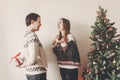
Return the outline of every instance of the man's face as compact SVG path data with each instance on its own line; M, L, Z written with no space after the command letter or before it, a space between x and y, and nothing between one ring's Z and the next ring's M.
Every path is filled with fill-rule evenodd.
M39 16L35 22L34 20L34 25L35 25L34 29L35 31L39 31L40 26L42 25L41 22L41 18Z

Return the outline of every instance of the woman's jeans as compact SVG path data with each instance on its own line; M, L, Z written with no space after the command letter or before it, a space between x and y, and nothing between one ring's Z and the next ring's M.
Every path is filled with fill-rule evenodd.
M26 74L27 80L47 80L46 77L46 73L44 73L42 74L32 75Z
M78 80L78 69L70 69L60 68L60 72L62 79L63 80Z

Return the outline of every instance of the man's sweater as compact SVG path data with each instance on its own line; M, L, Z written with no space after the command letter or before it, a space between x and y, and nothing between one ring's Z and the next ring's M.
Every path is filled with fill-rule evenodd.
M41 43L38 37L35 33L36 32L27 31L24 37L24 49L22 54L24 59L24 63L26 67L26 74L32 74L30 75L45 73L46 71L47 65L47 61L46 57L45 52Z

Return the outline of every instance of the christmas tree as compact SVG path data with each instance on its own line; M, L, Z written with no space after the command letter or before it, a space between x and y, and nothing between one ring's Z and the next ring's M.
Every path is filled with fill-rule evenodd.
M90 27L93 29L91 33L91 37L89 38L94 42L91 45L90 52L88 52L88 56L89 62L87 65L87 67L83 72L83 76L84 80L120 80L120 42L119 35L116 35L117 32L115 31L117 30L114 26L113 28L114 22L112 22L111 24L110 19L109 20L106 16L107 10L102 9L104 8L99 7L99 11L98 9L97 14L96 20L93 26Z

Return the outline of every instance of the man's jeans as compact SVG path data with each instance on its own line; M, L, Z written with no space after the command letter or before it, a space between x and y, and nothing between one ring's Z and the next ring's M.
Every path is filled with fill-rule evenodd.
M46 73L44 73L42 74L32 75L26 74L27 80L47 80L46 77Z

